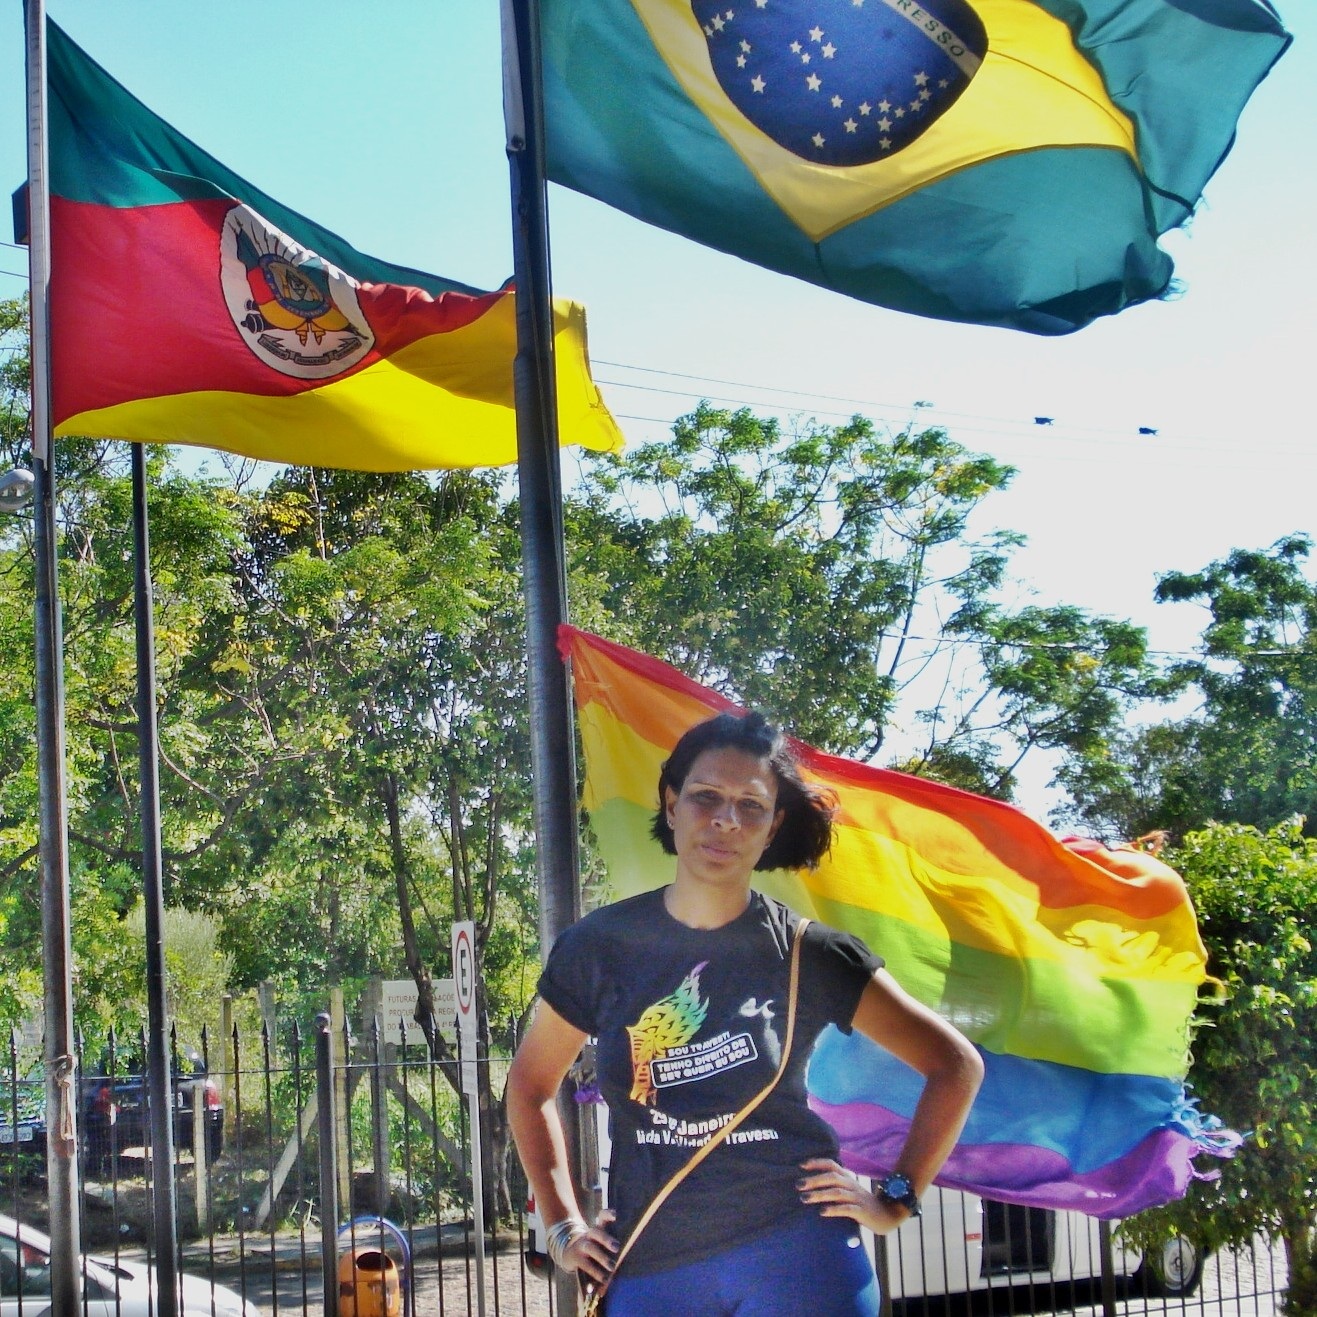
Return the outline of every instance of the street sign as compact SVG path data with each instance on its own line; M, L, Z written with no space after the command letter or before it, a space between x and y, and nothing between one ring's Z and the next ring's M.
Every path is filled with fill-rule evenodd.
M475 931L473 921L463 921L452 924L451 937L454 992L460 1042L462 1092L467 1096L474 1236L476 1241L477 1309L479 1317L485 1314L484 1271L484 1206L481 1125L477 1076L477 1028L478 970L474 945Z
M474 945L474 924L470 920L453 923L451 936L454 992L462 1058L462 1086L464 1092L474 1093L476 1088L477 1018L476 1002L477 969Z

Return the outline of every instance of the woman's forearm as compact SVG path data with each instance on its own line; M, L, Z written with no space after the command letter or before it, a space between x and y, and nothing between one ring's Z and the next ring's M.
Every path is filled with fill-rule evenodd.
M977 1054L967 1045L965 1051L958 1051L941 1067L928 1075L913 1114L908 1135L893 1169L909 1177L918 1195L925 1192L953 1149L965 1123L982 1078L983 1066Z
M618 1246L607 1229L607 1220L591 1224L584 1222L576 1196L557 1097L570 1064L579 1051L585 1035L571 1027L543 1003L510 1068L506 1090L508 1118L514 1140L546 1230L546 1244L555 1264L570 1271L580 1271L598 1283L607 1278Z
M951 1152L963 1129L984 1072L983 1060L970 1042L940 1016L905 993L886 971L878 970L865 989L854 1017L853 1026L925 1077L924 1087L915 1109L905 1144L893 1169L909 1177L918 1194L924 1192Z
M581 1218L570 1169L565 1136L557 1105L557 1094L535 1090L518 1077L515 1061L507 1084L507 1111L512 1134L541 1218L547 1227L567 1218Z

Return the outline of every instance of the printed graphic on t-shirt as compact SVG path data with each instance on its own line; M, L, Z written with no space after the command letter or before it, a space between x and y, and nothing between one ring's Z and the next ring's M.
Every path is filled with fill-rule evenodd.
M738 1012L742 1017L753 1018L760 1015L766 1020L774 1019L774 1013L772 1009L772 998L766 999L760 1004L755 996L751 996L747 1001L740 1006Z
M693 1042L708 1014L709 999L701 996L699 976L708 961L693 967L673 993L643 1010L637 1023L626 1028L630 1043L633 1081L630 1099L650 1108L657 1104L659 1091L703 1080L756 1060L760 1054L750 1032L725 1030L713 1037ZM771 999L760 1003L753 996L739 1008L739 1014L749 1019L762 1015L765 1020L772 1019Z
M659 1145L692 1149L697 1149L709 1140L713 1134L733 1119L735 1113L728 1112L698 1120L675 1118L652 1108L649 1113L650 1128L636 1128L634 1141L641 1145ZM781 1137L775 1128L763 1126L735 1129L727 1138L727 1143L733 1145L776 1141Z
M708 1009L708 999L700 997L699 974L709 962L705 961L697 965L688 973L674 992L645 1009L635 1025L625 1027L630 1043L633 1079L630 1097L632 1101L651 1106L657 1101L657 1091L652 1078L653 1063L667 1056L670 1051L689 1043L704 1022Z
M750 1034L725 1031L701 1043L671 1048L664 1058L654 1060L651 1066L651 1085L658 1090L700 1080L754 1060L758 1054Z

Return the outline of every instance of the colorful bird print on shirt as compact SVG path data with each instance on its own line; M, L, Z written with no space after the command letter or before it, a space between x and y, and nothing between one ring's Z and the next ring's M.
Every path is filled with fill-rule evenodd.
M708 1000L700 998L699 975L707 961L694 967L672 994L645 1009L634 1026L627 1026L633 1069L633 1086L629 1098L644 1105L656 1105L657 1091L651 1080L652 1063L666 1055L670 1049L687 1044L697 1033L707 1016Z

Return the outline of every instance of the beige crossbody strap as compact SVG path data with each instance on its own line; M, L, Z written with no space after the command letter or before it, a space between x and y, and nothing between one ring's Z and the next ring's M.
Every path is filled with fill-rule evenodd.
M810 921L803 918L798 921L794 936L791 959L786 1032L778 1068L772 1079L696 1151L688 1161L665 1183L652 1200L623 1245L614 1262L613 1271L614 1275L634 1244L657 1212L685 1178L755 1110L771 1093L785 1073L793 1044L798 992L800 952L804 932ZM591 1290L586 1310L587 1314L596 1312L608 1284L606 1280L602 1286Z

